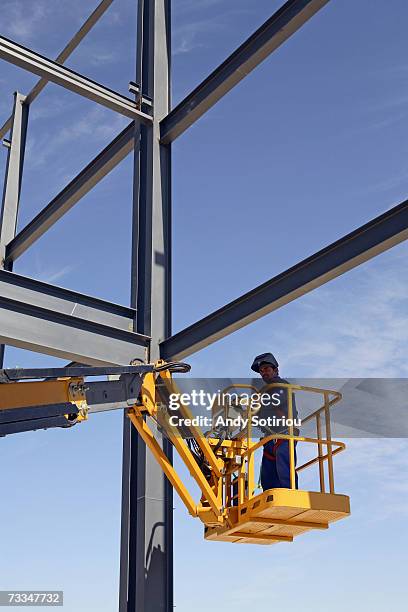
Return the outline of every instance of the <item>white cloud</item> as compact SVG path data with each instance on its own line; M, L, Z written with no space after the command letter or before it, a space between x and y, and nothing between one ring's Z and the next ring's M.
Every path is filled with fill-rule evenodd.
M173 30L173 42L172 55L178 55L188 53L195 49L208 46L206 39L210 33L224 30L230 27L232 15L246 13L252 10L251 7L243 9L237 7L233 0L229 2L225 2L225 0L201 0L196 2L189 0L182 0L175 4L175 14L177 10L177 16ZM198 13L202 13L202 17L198 18ZM210 11L217 6L217 11Z
M188 23L174 28L173 35L174 40L173 45L172 54L177 55L185 53L188 53L194 49L206 46L199 38L201 34L206 34L223 28L216 20L208 19L204 19Z
M64 115L71 111L75 112L75 108L77 100L72 96L63 96L51 93L49 88L45 95L38 99L30 108L30 126L32 121L33 122L45 119L46 121Z
M4 18L3 32L9 36L23 42L30 40L37 31L40 26L44 23L50 12L50 5L44 0L37 0L30 2L19 0L11 0L2 3L2 14Z
M60 49L67 42L76 29L80 27L99 4L101 0L71 0L67 2L63 0L3 0L1 4L2 20L2 30L3 34L24 44L29 44L40 39L44 45L44 35L51 33L50 27L54 33L59 30L60 25L63 25L63 37L60 42ZM111 26L122 23L119 11L113 11L108 9L105 18L105 25ZM67 36L64 32L68 28L73 31Z
M179 0L174 3L176 9L180 12L190 12L200 10L204 10L212 7L218 5L225 5L225 0Z
M386 179L379 181L374 181L358 192L356 193L365 194L383 192L385 193L393 190L397 188L401 188L404 184L408 184L408 166L400 171L390 176Z
M75 268L71 265L66 265L59 269L54 271L48 270L49 271L44 270L40 275L42 281L49 283L54 283L58 280L60 280L64 277L70 274Z
M84 139L96 145L99 143L106 143L117 135L127 122L125 118L99 106L95 106L77 118L73 118L72 123L50 133L40 133L29 140L27 148L27 159L30 169L42 167L47 164L50 159L55 158L56 155L65 155L70 144L75 143L76 147L80 146Z
M50 283L54 283L71 274L75 269L75 265L68 264L64 266L58 267L52 264L48 258L45 264L43 259L37 251L30 259L26 265L29 265L29 269L25 271L25 265L19 271L21 274L33 277L43 282Z
M388 438L390 439L350 439L346 441L346 450L335 458L335 471L336 479L340 480L343 488L354 491L354 506L351 510L359 516L366 513L367 505L372 502L372 512L365 518L371 522L383 521L390 518L408 514L408 484L406 477L408 470L408 440L402 439ZM398 504L390 503L394 498L398 498Z
M273 340L267 340L265 344L282 345L285 364L285 369L295 373L300 368L308 368L310 376L366 377L375 376L392 377L408 375L408 364L406 358L406 348L408 344L408 286L405 279L407 245L401 245L398 252L387 254L347 274L344 278L329 284L306 296L297 305L299 317L290 330L276 330Z
M105 51L101 49L95 50L91 53L90 61L92 65L102 65L111 64L116 62L120 59L118 53L111 51Z
M57 144L63 145L76 140L82 137L90 137L94 140L98 140L115 136L124 124L128 121L119 115L101 108L102 107L95 106L72 124L61 129L56 140Z

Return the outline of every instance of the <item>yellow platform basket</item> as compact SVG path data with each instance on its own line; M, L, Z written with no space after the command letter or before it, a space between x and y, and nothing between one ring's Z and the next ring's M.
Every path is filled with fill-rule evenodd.
M279 542L291 542L297 536L309 530L325 530L333 522L346 517L350 514L350 505L348 496L335 493L333 460L334 456L346 448L343 442L333 440L331 436L330 408L341 399L341 394L335 391L289 384L277 383L262 389L285 388L287 393L288 422L293 421L293 397L296 392L305 392L319 396L323 400L317 409L302 420L302 425L309 421L316 429L316 437L301 437L291 424L287 429L287 433L274 433L257 440L252 438L251 421L249 417L247 427L236 433L228 432L228 437L220 437L215 430L205 435L197 425L183 426L183 433L168 414L168 394L177 392L176 386L169 373L162 372L160 381L146 375L142 390L143 404L128 411L130 418L142 438L149 447L191 515L200 519L205 525L205 540L238 543L272 544ZM271 439L288 439L290 474L290 488L275 488L256 495L255 475L255 452ZM157 441L148 424L149 416L164 431L201 491L201 500L197 503ZM296 485L296 474L315 465L318 469L318 486L316 491L297 490ZM316 456L301 465L295 465L295 443L310 445L316 449ZM185 420L193 418L188 406L180 404L177 415ZM234 385L254 392L259 393L258 389L249 385ZM246 409L250 417L252 408L250 401ZM189 444L188 437L195 440L193 447Z

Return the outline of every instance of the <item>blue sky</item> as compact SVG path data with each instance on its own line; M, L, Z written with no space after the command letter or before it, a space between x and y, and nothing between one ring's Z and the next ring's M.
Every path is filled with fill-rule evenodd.
M408 7L405 1L365 0L334 0L174 144L174 332L405 199L408 191L408 45L406 34ZM291 546L239 547L203 542L201 525L191 519L176 498L176 611L205 610L208 585L216 585L217 609L227 612L274 605L287 612L300 608L323 611L348 608L373 611L401 609L407 596L405 583L408 445L406 440L350 440L348 452L337 458L337 489L351 496L352 517L325 532L306 534ZM121 414L105 414L69 431L40 432L3 439L0 445L2 491L6 492L0 508L0 588L64 588L67 611L115 610L118 585L121 444ZM406 275L407 244L398 247L190 358L194 376L247 376L253 355L269 349L278 354L283 376L407 376L408 298ZM131 180L132 161L130 156L17 262L14 271L124 304L129 304ZM19 226L24 226L128 121L50 84L32 107ZM173 103L177 103L282 3L270 0L173 0ZM117 0L66 65L123 93L134 76L134 33L136 1ZM93 0L71 0L68 12L62 0L2 0L1 33L54 58L97 3ZM0 67L0 122L9 117L14 89L26 93L37 78L3 62ZM10 348L6 353L7 366L49 365L60 361ZM6 159L6 149L0 154L1 173Z

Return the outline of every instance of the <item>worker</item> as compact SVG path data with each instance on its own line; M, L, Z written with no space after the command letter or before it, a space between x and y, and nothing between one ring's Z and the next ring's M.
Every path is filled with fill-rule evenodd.
M275 488L291 488L290 479L290 467L289 440L285 439L269 440L263 447L263 453L260 478L263 490ZM264 353L255 357L250 369L260 374L264 382L269 385L278 383L289 384L286 380L279 377L279 365L276 359L272 353ZM279 416L288 418L288 407L287 400L288 394L286 388L272 387L270 392L274 394L279 393L281 399L279 405L270 409L270 413ZM293 420L297 418L297 413L294 395L292 395ZM283 434L288 434L287 426L279 430ZM272 433L270 428L264 431L268 436ZM295 482L298 488L298 478L296 473ZM295 442L295 467L296 465L296 440ZM298 435L298 430L294 429L294 435ZM266 409L263 409L265 415Z

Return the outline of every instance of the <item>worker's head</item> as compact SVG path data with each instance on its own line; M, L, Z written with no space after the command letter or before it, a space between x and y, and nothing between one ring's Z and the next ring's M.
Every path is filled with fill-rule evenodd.
M251 367L252 370L260 374L264 382L268 382L278 375L278 367L279 365L276 359L272 353L265 353L255 357Z

